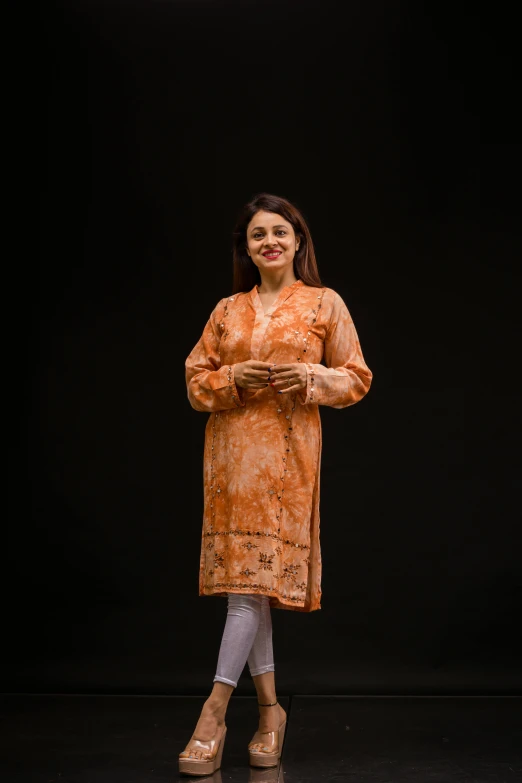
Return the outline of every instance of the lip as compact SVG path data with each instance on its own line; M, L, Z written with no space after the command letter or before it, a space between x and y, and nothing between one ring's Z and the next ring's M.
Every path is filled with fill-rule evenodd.
M265 251L267 252L262 253L263 256L270 259L275 258L282 254L282 251Z

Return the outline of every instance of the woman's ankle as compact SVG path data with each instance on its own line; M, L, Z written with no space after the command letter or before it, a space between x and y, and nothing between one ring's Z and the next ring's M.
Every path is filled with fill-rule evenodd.
M215 682L212 690L206 702L208 709L220 720L224 720L229 701L234 690L234 686L219 682Z
M207 700L205 704L207 708L220 722L224 720L226 713L228 705L228 700L224 701L215 695L211 695Z

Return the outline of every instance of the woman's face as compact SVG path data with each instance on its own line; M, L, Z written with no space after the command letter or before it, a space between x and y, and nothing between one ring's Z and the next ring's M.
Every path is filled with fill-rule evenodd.
M280 215L272 212L258 211L253 217L246 230L247 246L247 252L256 266L262 271L283 271L285 267L292 264L299 242L295 235L293 226Z

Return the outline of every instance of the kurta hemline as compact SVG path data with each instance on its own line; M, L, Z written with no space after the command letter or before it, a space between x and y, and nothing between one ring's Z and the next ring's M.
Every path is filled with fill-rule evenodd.
M270 607L276 609L283 609L306 612L316 611L322 609L320 599L316 599L313 605L306 602L276 593L272 590L255 585L247 585L243 588L233 584L226 586L224 591L220 591L212 587L207 587L199 591L199 596L216 597L226 598L228 593L266 595L270 600Z

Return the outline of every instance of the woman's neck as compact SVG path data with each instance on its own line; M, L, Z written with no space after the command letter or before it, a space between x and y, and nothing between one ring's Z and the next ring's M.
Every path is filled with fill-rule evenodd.
M276 275L268 275L260 273L261 279L261 284L258 284L258 290L260 293L273 294L278 292L287 286L291 285L297 281L296 277L292 269L289 273L283 272L282 274Z

